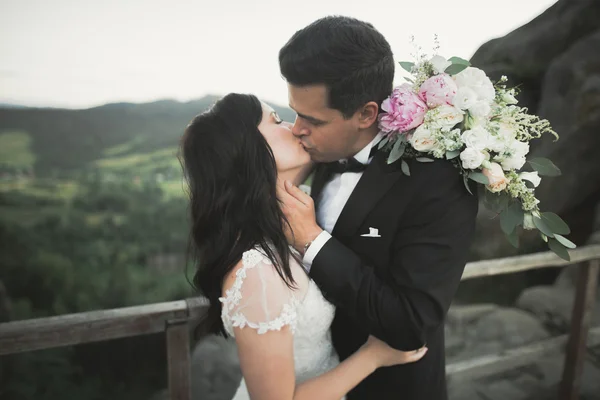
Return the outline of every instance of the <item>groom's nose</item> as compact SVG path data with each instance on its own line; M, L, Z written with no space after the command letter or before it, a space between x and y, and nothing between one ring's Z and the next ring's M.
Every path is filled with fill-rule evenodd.
M310 132L308 128L302 123L299 118L296 118L292 127L292 133L297 137L307 136Z

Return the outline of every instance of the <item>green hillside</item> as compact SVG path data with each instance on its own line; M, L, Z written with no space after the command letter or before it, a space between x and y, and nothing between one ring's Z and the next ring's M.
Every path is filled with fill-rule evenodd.
M208 108L218 97L207 96L201 99L184 103L168 100L142 104L119 103L81 110L26 108L0 108L0 168L12 170L32 166L37 176L48 176L54 173L73 171L97 164L109 167L131 167L140 162L145 163L150 159L156 162L156 157L169 158L173 155L181 135L187 124L194 116ZM284 119L291 120L293 116L292 110L276 107Z
M176 156L179 139L191 119L214 103L216 97L210 96L191 102L160 101L144 104L112 104L84 110L77 110L0 107L0 284L7 289L11 307L4 307L0 299L0 322L9 319L16 320L177 300L197 294L188 283L195 266L186 260L189 230L188 204L184 192L181 167ZM28 353L9 359L0 359L0 398L30 400L82 399L145 400L166 386L164 337L155 335ZM294 116L289 110L276 107L284 119L291 120ZM2 371L12 371L9 379L2 380Z

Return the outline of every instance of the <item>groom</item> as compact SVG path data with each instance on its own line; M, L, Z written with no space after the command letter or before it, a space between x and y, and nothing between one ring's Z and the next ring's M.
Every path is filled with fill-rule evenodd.
M303 256L304 265L327 299L338 308L331 330L334 345L342 361L358 349L371 334L397 349L409 352L427 345L428 353L418 362L378 370L349 393L348 399L447 400L445 375L444 320L462 274L473 235L478 206L477 197L469 194L458 171L450 162L442 160L426 163L409 160L410 176L403 175L397 162L388 166L386 152L376 150L381 137L377 125L379 106L392 90L394 74L393 54L385 38L368 23L345 17L325 17L295 33L279 53L280 70L288 85L290 107L298 114L292 131L317 163L312 185L312 201L297 202L302 195L297 188L287 183L284 209L293 232L293 245Z

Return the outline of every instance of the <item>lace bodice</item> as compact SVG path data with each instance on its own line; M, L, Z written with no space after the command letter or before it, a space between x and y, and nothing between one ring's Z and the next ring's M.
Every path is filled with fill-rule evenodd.
M294 359L296 379L298 383L319 375L334 367L338 362L331 340L329 329L334 316L334 306L325 300L315 283L310 280L302 268L294 259L290 259L290 267L297 287L291 290L278 274L269 259L261 250L253 249L244 253L241 267L236 271L234 283L221 299L222 305L222 318L225 329L231 336L235 336L233 327L255 329L260 335L289 326L294 336ZM249 399L243 379L234 400Z

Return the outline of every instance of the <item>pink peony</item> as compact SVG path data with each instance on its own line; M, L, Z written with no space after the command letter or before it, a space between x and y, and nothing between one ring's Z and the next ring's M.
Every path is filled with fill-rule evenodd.
M440 74L427 79L421 86L419 92L419 97L426 103L429 108L434 108L438 106L446 104L451 105L453 104L453 100L458 90L457 86L453 79L447 74Z
M417 127L423 123L424 117L427 110L427 106L412 89L409 84L403 84L393 90L392 94L382 103L381 107L384 112L379 116L379 127L383 132L390 133L396 131L402 133Z

